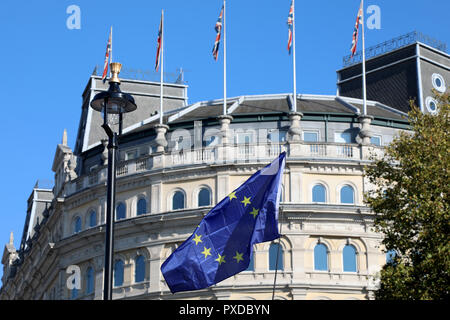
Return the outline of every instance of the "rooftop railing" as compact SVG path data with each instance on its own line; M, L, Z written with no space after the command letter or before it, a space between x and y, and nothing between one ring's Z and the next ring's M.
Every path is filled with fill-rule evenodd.
M423 33L415 31L409 33L384 42L374 46L365 49L366 60L401 48L417 42L421 42L445 53L447 52L447 45L440 41L423 34ZM343 67L348 67L362 62L362 51L358 51L352 58L350 54L344 57L343 58Z
M258 144L243 144L207 147L201 149L183 150L177 150L167 153L157 153L119 162L116 173L119 179L125 177L154 170L167 169L205 164L210 165L224 165L244 163L258 163L267 164L283 152L287 152L287 160L324 161L370 161L374 158L384 156L383 148L374 146L364 146L357 144L327 143L321 142L308 143L304 142L292 143L280 142L282 143ZM105 183L107 178L107 170L106 165L87 175L81 176L66 185L66 196L90 187Z

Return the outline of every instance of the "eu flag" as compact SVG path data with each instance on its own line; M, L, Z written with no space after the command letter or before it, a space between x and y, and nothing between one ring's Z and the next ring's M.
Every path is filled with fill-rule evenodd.
M254 244L273 240L279 238L278 225L278 211L281 188L281 178L283 174L285 163L285 151L271 163L251 176L248 180L217 204L203 219L190 237L170 255L161 267L162 273L172 293L201 289L211 286L248 268Z

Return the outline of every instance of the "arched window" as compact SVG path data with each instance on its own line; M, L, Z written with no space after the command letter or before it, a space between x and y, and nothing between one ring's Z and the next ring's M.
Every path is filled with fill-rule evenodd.
M172 201L172 210L184 209L185 207L185 196L183 192L181 191L177 191L173 194Z
M346 272L356 272L357 270L356 257L356 250L354 246L352 245L346 245L343 250L343 271Z
M91 267L89 267L86 272L86 294L90 294L94 292L94 269Z
M314 270L323 271L328 271L328 258L327 247L323 244L319 243L315 246L314 251Z
M138 216L143 214L147 213L147 202L144 198L140 198L137 203L137 214Z
M211 204L211 193L209 189L207 188L201 188L198 194L198 205L199 207L206 206L210 206Z
M245 271L253 271L255 270L254 263L254 249L251 255L248 267Z
M283 250L280 244L276 243L272 243L269 248L269 270L283 270Z
M353 204L355 203L354 196L354 190L352 186L346 185L342 187L340 191L340 199L341 203L346 204Z
M82 226L82 222L80 217L76 217L74 221L74 225L73 230L74 234L81 232Z
M325 203L326 201L326 191L325 187L321 184L317 184L313 187L312 192L312 202Z
M97 215L95 210L91 210L93 211L90 211L89 216L89 227L95 227L97 224Z
M140 255L135 258L135 282L138 283L144 281L145 277L145 260L144 256Z
M115 264L114 265L114 287L117 287L123 285L124 277L124 264L122 260L116 260Z
M116 207L116 220L126 219L126 207L124 203L122 202L120 202Z

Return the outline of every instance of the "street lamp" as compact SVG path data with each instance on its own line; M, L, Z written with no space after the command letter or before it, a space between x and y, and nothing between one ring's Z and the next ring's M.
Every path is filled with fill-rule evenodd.
M122 66L120 63L115 62L110 64L112 76L109 81L109 90L97 94L91 102L91 107L95 110L103 113L103 122L102 126L106 133L109 139L108 146L108 165L107 188L106 228L105 254L104 289L103 300L112 300L112 284L113 274L112 270L114 250L114 222L116 163L116 151L118 148L118 138L122 133L122 117L123 113L132 112L137 108L133 97L129 94L121 92L120 87L120 81L118 77ZM119 114L119 133L113 131L108 122L108 115L114 115Z

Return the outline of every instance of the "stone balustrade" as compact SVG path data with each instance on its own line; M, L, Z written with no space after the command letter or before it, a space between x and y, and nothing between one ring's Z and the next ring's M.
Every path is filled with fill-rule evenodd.
M243 144L208 147L190 150L175 150L165 153L156 153L130 160L118 162L116 173L118 178L149 171L163 169L169 169L174 167L206 164L207 165L225 165L233 163L243 163L256 162L267 163L283 152L287 152L287 160L310 160L333 161L337 160L358 161L371 161L373 157L378 158L384 156L383 147L369 146L354 144L316 142L312 143L300 142L284 142L280 143L260 144ZM93 186L106 183L107 177L107 167L103 166L88 175L81 176L66 185L66 196Z

